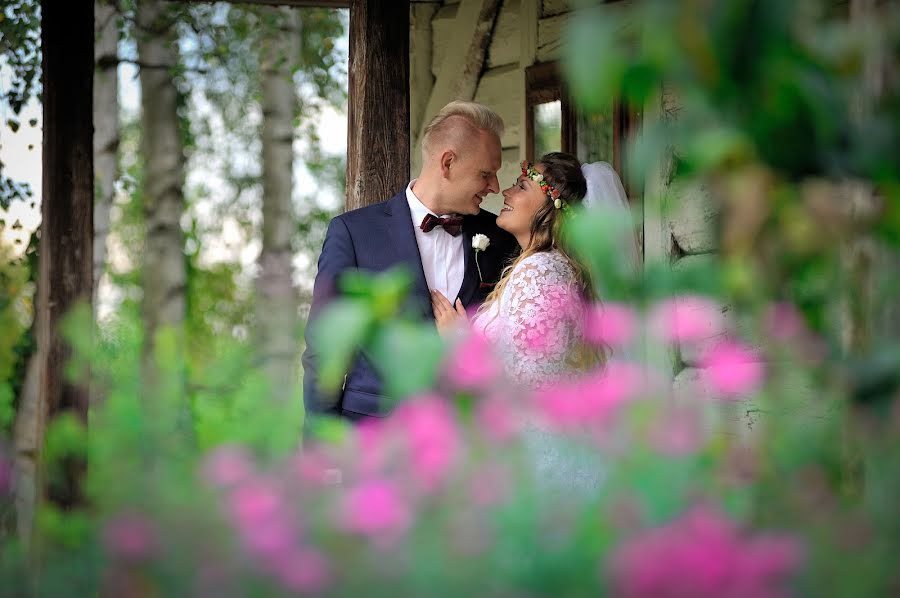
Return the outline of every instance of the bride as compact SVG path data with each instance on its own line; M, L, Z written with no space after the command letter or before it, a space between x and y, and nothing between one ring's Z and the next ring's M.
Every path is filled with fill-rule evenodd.
M562 234L564 220L575 213L572 209L583 204L588 208L611 207L628 213L627 200L618 176L609 164L603 162L581 165L577 158L567 153L553 152L545 155L534 165L524 161L521 174L514 185L503 191L504 204L496 225L514 235L522 252L505 270L499 281L471 322L472 328L490 340L503 360L509 377L533 389L543 388L572 373L596 363L590 360L586 363L582 335L582 306L595 298L589 272L568 247ZM452 335L468 317L459 301L453 306L441 292L432 291L432 305L438 330L444 336ZM633 240L629 240L621 259L636 261L637 255Z
M472 328L487 337L503 361L508 377L533 390L542 389L602 361L602 355L592 354L582 339L583 305L595 298L589 271L574 256L561 233L564 222L578 205L612 207L627 211L627 201L618 176L608 164L601 162L583 165L571 154L556 152L544 155L536 164L522 163L522 173L513 186L503 191L504 204L496 224L513 235L521 246L521 253L505 270L499 281L471 322ZM598 485L601 477L596 457L560 444L561 439L532 422L526 440L531 452L535 452L539 479L556 478L565 485L590 488ZM453 334L467 318L461 303L454 305L436 290L432 295L432 304L439 333L445 336ZM636 248L630 239L623 259L636 260Z

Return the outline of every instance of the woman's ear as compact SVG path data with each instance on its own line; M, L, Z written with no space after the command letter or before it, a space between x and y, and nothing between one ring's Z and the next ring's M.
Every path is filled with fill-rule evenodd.
M452 150L445 150L441 156L440 163L441 167L441 171L444 178L449 178L451 166L455 165L457 162L457 158L455 154Z

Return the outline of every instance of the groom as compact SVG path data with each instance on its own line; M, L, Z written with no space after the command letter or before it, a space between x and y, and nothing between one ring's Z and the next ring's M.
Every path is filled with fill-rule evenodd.
M422 141L423 165L419 176L402 191L386 201L339 215L330 222L319 259L306 335L306 349L302 358L304 370L304 398L307 414L331 414L354 420L387 414L389 400L382 395L382 382L365 354L358 356L347 372L342 390L335 396L326 396L317 384L316 347L310 332L311 324L329 300L338 294L337 285L341 274L350 270L381 272L399 265L405 266L414 276L414 311L422 320L434 322L430 292L436 289L452 300L456 298L467 308L480 305L499 278L503 267L517 248L515 238L497 227L494 214L479 209L485 195L500 192L497 172L501 165L502 119L489 108L473 102L455 101L444 107L425 129ZM491 242L475 263L472 236L479 233L487 236Z

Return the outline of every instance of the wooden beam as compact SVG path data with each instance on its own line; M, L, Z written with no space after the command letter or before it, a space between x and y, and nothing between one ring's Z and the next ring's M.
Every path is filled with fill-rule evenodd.
M67 382L64 371L70 352L60 333L60 323L74 305L80 302L90 305L92 293L93 182L92 119L94 56L94 0L42 0L41 7L43 110L43 189L38 291L35 311L38 355L42 372L39 395L46 423L64 414L72 414L86 426L89 400L87 388ZM65 463L65 478L48 487L48 498L62 508L70 508L84 501L80 486L85 470L85 461L79 460Z
M422 121L418 125L416 139L417 145L428 122L445 104L455 99L472 100L474 96L485 59L496 17L499 10L500 0L462 0L458 9L453 40L445 49L445 56L428 100Z
M418 126L424 118L427 102L434 84L434 77L432 73L432 64L434 37L432 20L439 6L437 2L413 2L411 6L410 49L410 117L411 125L416 128L411 131L411 165L412 172L418 172L421 165L421 154L416 145L415 141L418 135Z
M350 7L351 0L228 0L233 4L249 4L296 7L325 8L345 9ZM183 2L196 2L213 3L220 0L176 0Z
M520 33L519 88L525 101L521 102L520 121L520 133L519 154L520 160L528 160L532 150L532 137L533 125L531 107L527 101L528 93L528 83L526 79L526 70L534 64L536 58L538 42L538 22L541 11L541 0L521 0L519 20Z
M350 210L387 199L402 189L409 181L410 118L409 107L409 39L410 9L409 0L352 0L350 13L349 48L349 78L346 209Z

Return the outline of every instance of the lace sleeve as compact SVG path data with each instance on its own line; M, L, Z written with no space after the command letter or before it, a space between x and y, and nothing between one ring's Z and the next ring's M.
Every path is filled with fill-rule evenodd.
M567 359L578 337L580 308L581 304L573 271L561 255L548 252L533 255L517 265L504 291L500 304L500 347L509 372L515 380L533 387L540 387L561 376L566 371Z

